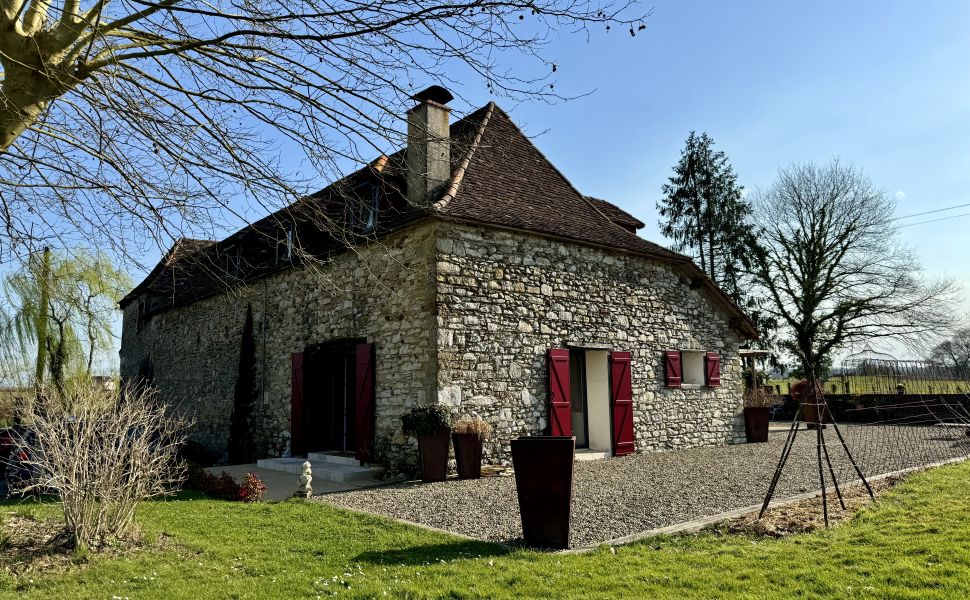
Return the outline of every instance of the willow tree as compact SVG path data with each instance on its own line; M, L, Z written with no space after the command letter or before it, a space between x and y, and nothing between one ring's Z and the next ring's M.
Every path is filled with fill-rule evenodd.
M0 233L0 256L42 242L64 247L81 241L125 255L151 241L165 247L176 236L210 236L227 220L237 221L248 201L260 214L272 211L304 194L313 181L398 145L403 137L401 116L408 97L430 83L461 83L516 98L558 98L551 78L558 65L541 51L553 35L624 29L635 36L645 15L623 0L393 0L206 1L178 0L1 0L0 5Z
M73 374L88 378L93 374L94 358L111 353L113 346L112 324L117 312L116 303L132 283L125 274L114 267L105 255L76 250L69 254L45 251L34 254L20 269L9 274L4 278L5 302L9 313L0 338L4 340L3 354L10 357L36 356L33 364L34 382L39 386L47 380L62 392L66 382Z

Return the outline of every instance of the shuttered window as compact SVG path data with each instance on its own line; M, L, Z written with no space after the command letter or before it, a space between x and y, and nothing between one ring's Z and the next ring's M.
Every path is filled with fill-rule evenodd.
M721 358L719 353L690 350L669 350L664 352L663 357L665 370L666 386L672 388L680 387L684 384L693 385L705 385L709 387L717 387L721 385Z
M709 352L705 354L705 382L708 387L719 387L721 382L720 375L720 357L719 353Z
M612 448L614 457L632 454L635 449L633 418L632 365L631 353L614 351L610 353L610 395L613 430L612 431Z

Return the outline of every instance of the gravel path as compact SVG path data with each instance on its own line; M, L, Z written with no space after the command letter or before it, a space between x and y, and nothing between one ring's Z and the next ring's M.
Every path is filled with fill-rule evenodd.
M788 431L772 431L767 444L750 444L690 449L575 463L570 538L571 547L580 547L639 532L708 516L762 502ZM522 538L514 480L511 476L425 484L411 483L318 496L318 500L382 515L408 520L470 536L513 544ZM842 425L843 434L867 474L877 474L970 454L970 440L960 430ZM801 430L775 495L777 499L819 489L815 431ZM836 476L842 482L855 479L853 470L842 451L831 427L824 432Z

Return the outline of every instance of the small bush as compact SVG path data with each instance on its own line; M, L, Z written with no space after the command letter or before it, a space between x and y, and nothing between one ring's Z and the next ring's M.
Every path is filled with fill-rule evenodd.
M490 424L478 417L474 417L470 419L463 419L456 422L453 426L452 431L457 434L472 434L483 440L487 439L493 434L493 429Z
M402 429L407 435L422 436L429 436L450 428L450 414L447 408L439 404L420 406L411 410L402 417Z
M190 423L167 407L152 389L125 387L120 393L89 387L68 396L55 393L39 395L32 408L28 455L25 462L33 476L14 487L16 493L54 493L60 501L67 532L74 547L85 547L96 550L112 540L125 537L132 532L136 506L143 500L172 493L184 476L183 466L176 456Z
M252 473L246 473L243 482L239 487L238 495L238 499L244 502L259 502L266 490L266 486L256 474Z
M772 395L764 388L759 388L757 389L749 389L744 392L744 407L771 407L777 402L777 398Z
M238 500L240 492L240 486L229 473L224 471L217 475L210 473L206 473L207 477L203 490L207 495L226 500Z

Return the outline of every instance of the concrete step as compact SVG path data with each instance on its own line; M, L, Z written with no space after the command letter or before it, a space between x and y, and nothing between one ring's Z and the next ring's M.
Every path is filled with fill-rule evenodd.
M326 452L312 452L308 453L308 460L315 462L338 464L353 466L360 466L360 462L350 453L331 451Z
M372 481L383 472L379 467L367 467L314 460L310 460L312 473L315 480L338 482L363 482ZM277 458L261 459L257 461L257 467L290 473L297 475L302 472L302 464L308 459L298 458Z
M576 449L574 457L576 461L583 461L596 460L608 458L612 455L610 451L602 451L586 449Z

